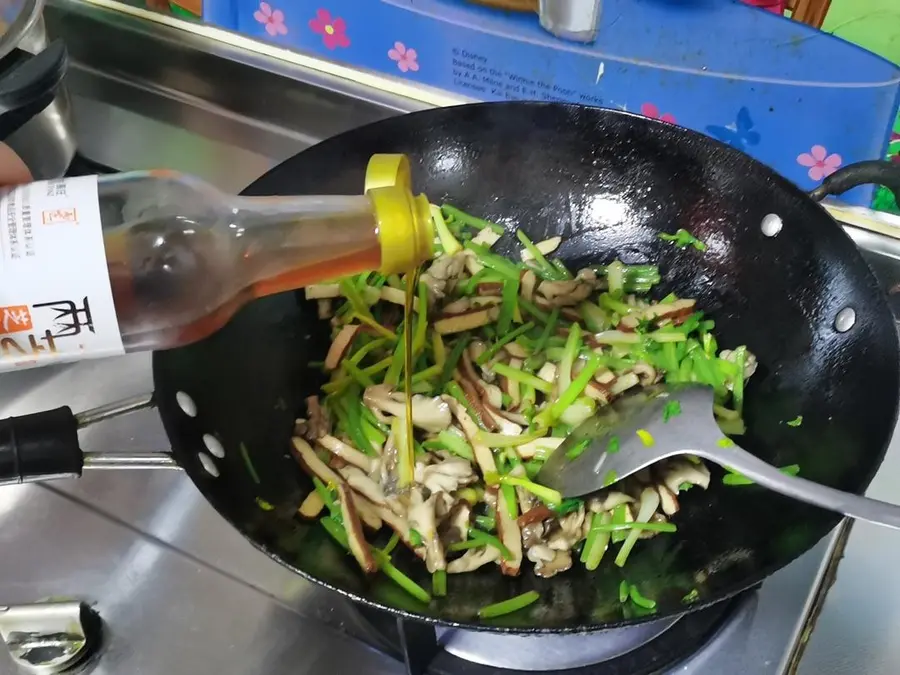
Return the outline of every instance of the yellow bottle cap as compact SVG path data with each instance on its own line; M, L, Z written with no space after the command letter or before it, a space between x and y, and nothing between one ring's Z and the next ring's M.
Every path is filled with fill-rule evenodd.
M372 189L383 187L399 186L411 191L412 187L410 163L407 156L402 154L375 154L370 159L366 170L364 191L367 192Z
M372 202L381 248L381 273L390 274L407 272L431 259L433 255L435 234L428 201L424 195L414 196L408 187L395 186L381 187L368 190L367 195Z

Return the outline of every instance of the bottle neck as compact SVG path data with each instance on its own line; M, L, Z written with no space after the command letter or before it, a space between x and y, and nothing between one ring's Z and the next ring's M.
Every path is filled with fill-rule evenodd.
M260 297L367 270L378 269L382 261L378 230L371 200L365 196L291 196L287 197L241 197L230 200L233 217L228 226L232 233L241 271L240 275L253 297Z

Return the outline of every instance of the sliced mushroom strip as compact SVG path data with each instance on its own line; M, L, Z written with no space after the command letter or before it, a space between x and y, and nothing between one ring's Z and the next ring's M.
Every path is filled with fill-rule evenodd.
M586 300L594 292L591 284L580 279L562 281L543 281L537 288L537 293L546 299L548 306L555 307L573 307Z
M497 473L497 466L490 448L481 441L478 428L466 411L464 407L451 397L443 396L444 400L449 406L473 449L476 462L483 476L489 473Z
M486 564L499 561L500 557L499 550L491 545L466 551L464 555L448 563L446 571L450 574L456 574L470 572L475 570Z
M377 565L372 555L370 548L363 535L360 519L353 501L353 496L348 486L340 483L338 490L344 527L347 534L350 550L362 569L367 573L374 573L377 569Z
M351 465L347 465L339 470L341 477L356 491L365 497L370 501L377 505L387 505L387 500L381 485L380 485L357 467Z
M295 456L306 470L309 473L323 481L327 485L340 485L343 481L338 474L328 466L318 457L313 449L304 439L294 436L292 442Z
M376 470L380 464L379 461L366 455L350 445L330 435L324 435L316 441L330 452L351 464L358 467L368 474Z
M537 545L530 548L527 553L528 559L535 563L534 571L537 576L544 578L550 578L561 572L564 572L570 569L572 565L572 557L568 551L555 550L545 545Z
M496 321L499 315L499 307L492 306L484 309L480 309L462 314L441 318L434 322L433 326L435 331L444 335L462 332L484 326Z
M704 464L696 464L685 458L680 457L667 460L661 471L663 478L663 482L670 492L677 496L683 484L697 485L705 489L709 486L710 472Z
M535 248L542 254L546 256L554 252L559 247L562 242L562 238L559 236L556 236L534 243ZM533 253L526 248L524 248L520 251L521 261L526 262L535 259Z
M452 290L466 263L467 253L461 252L450 256L444 255L436 259L429 268L420 276L420 283L424 283L428 288L430 302L445 297L448 291Z
M329 370L333 370L339 366L345 355L350 348L354 339L359 332L361 326L357 324L350 324L342 327L332 342L329 349L324 362L325 369Z
M466 485L470 485L478 480L470 462L464 459L456 457L452 457L428 466L421 462L417 462L415 470L415 479L416 483L423 485L433 493L442 492L448 493L453 492Z
M439 397L427 397L420 395L413 395L412 402L413 425L431 433L437 433L449 427L452 421L450 409L446 403ZM368 386L364 393L364 403L371 409L389 414L405 420L406 410L406 394L393 392L385 385Z
M565 438L549 437L545 437L514 447L517 453L521 459L526 460L536 458L547 459L565 440Z
M502 573L508 576L519 576L523 555L521 531L515 520L510 517L509 510L501 505L497 504L496 513L497 530L501 541L507 548L511 554L510 560L502 559L500 564ZM497 503L496 492L493 488L495 493L494 500Z
M341 297L340 288L338 284L316 284L308 286L304 289L306 299L310 300L314 299L318 300L323 299L331 299Z
M322 407L317 396L308 396L306 400L308 416L307 426L310 440L314 440L320 437L331 433L331 421L326 409Z
M408 516L409 527L416 530L422 538L426 565L429 572L433 573L438 570L446 569L446 561L443 546L438 536L437 529L436 504L437 497L434 493L427 499L423 499L421 489L414 489L411 494L410 505Z
M317 517L324 507L324 502L318 492L313 490L306 497L301 504L298 510L298 514L305 519L312 519Z

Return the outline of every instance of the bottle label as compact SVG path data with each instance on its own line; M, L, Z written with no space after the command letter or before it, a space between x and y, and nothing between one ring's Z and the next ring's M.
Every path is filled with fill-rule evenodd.
M97 177L90 176L32 183L5 191L0 198L0 370L122 354L124 349L115 312L107 264L100 216Z

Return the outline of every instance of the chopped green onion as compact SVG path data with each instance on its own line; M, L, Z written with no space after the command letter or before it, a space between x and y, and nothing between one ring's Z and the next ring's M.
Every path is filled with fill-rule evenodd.
M501 235L505 232L504 228L499 225L476 217L466 213L451 205L445 203L440 206L443 214L447 219L478 230L482 230L486 227Z
M479 440L486 445L492 448L498 448L517 447L539 439L545 437L547 433L547 429L539 429L533 432L516 435L507 435L479 430L478 435Z
M677 532L677 525L667 522L649 522L645 523L639 522L614 523L610 522L609 524L597 526L598 531L609 532L617 532L637 530L667 533Z
M728 467L725 467L727 471L722 480L723 484L731 486L741 486L755 484L753 481L742 474ZM798 464L792 464L780 468L779 470L786 475L791 476L795 476L799 474L800 468Z
M663 410L663 418L664 422L668 422L672 418L677 416L681 414L681 407L679 401L675 400L666 403Z
M435 570L432 576L432 594L436 597L443 597L447 595L447 573L445 569Z
M618 598L620 603L624 603L628 600L630 592L630 586L628 582L622 579L619 586Z
M248 450L246 446L243 442L239 442L239 451L243 461L250 476L254 483L258 485L261 483L260 478L250 458Z
M264 511L272 511L275 507L270 503L260 497L256 497L256 502L260 509Z
M602 357L598 354L592 353L582 370L575 379L571 381L567 388L563 390L558 399L548 408L550 412L548 416L551 419L558 419L568 407L572 405L591 381L594 375L599 368L602 362ZM565 362L560 365L561 369L565 367ZM543 421L543 412L539 417Z
M609 293L616 297L620 297L624 290L624 275L625 271L624 266L619 260L615 260L607 266L607 280L609 289Z
M609 470L605 476L603 483L603 487L606 487L615 483L618 479L617 473L613 470Z
M644 429L637 429L636 434L642 443L646 447L651 447L655 444L655 440L651 433Z
M341 368L347 372L347 374L363 387L374 386L375 382L366 374L349 360L345 359L341 364Z
M716 442L718 446L725 449L730 448L735 446L735 442L731 439L727 437L723 437Z
M478 612L478 616L483 619L494 618L512 613L521 610L536 602L540 597L539 593L535 591L529 591L513 598L483 607Z
M550 315L532 303L520 297L519 302L520 307L528 313L538 319L542 323L546 323L550 320Z
M787 425L793 427L798 427L802 425L803 419L803 415L799 415L793 419L786 422Z
M534 360L539 358L545 347L551 335L555 330L557 325L560 313L560 308L554 307L551 311L544 328L539 338L534 344L532 351L532 356L526 360L526 367L532 369L536 369L537 365L535 364Z
M444 364L441 377L436 386L438 390L444 389L450 381L459 361L469 342L470 336L463 336L458 338Z
M614 454L620 451L620 440L617 435L613 435L609 440L607 445L606 452L610 454Z
M558 281L567 279L560 270L552 265L522 230L517 229L516 236L526 249L533 257L535 265L534 269L539 275L545 279L553 281Z
M644 597L640 592L637 586L631 583L629 592L629 596L634 604L645 609L655 609L657 604L654 600Z
M379 338L372 340L358 349L345 361L343 363L349 362L356 366L371 352L377 349L384 347L387 343L387 338Z
M520 270L515 264L503 257L493 253L487 248L483 246L469 242L467 242L465 247L475 253L477 260L486 267L502 275L504 279L510 281L520 279Z
M452 255L462 250L462 245L458 242L449 228L442 212L440 208L432 204L430 210L435 229L446 255Z
M319 522L332 538L345 549L349 551L349 543L346 531L341 523L340 523L332 517L327 516L320 519Z
M519 276L506 282L504 285L501 293L502 299L500 310L497 321L497 330L500 335L506 335L510 330L513 319L517 316L521 317L518 304L520 281Z
M682 598L682 603L688 604L694 602L699 599L699 591L695 588L694 588Z
M582 454L590 444L590 439L583 439L574 445L566 451L565 457L570 461L574 460Z
M620 525L629 524L626 522L627 512L627 504L620 504L613 509L613 519L612 521L614 525ZM615 529L612 534L612 543L618 543L624 540L627 537L628 531Z
M470 461L474 461L474 452L472 448L462 435L451 428L440 432L435 440L425 442L426 449L432 449L437 444L439 449L444 449L456 455L464 458Z
M424 541L422 535L415 529L410 527L409 532L409 539L410 543L414 548L418 548L424 545Z
M562 501L562 496L558 491L538 484L525 478L509 475L501 475L489 472L485 476L485 482L489 485L499 484L520 487L533 494L543 501L550 505L559 505Z
M513 560L513 555L500 539L483 531L472 528L469 531L469 539L449 545L447 551L452 552L456 552L484 546L490 546L500 551L501 556L506 560Z
M370 311L369 306L363 297L360 291L353 283L351 279L345 277L338 282L341 293L347 300L354 313L360 317L365 317L374 321Z
M692 246L699 251L704 252L707 248L706 244L697 238L685 229L679 228L674 235L663 233L657 235L660 239L671 242L678 248L683 249L688 246Z
M475 361L480 366L485 364L491 360L503 347L529 331L536 325L532 322L528 322L503 336L476 358Z
M492 532L496 530L496 520L494 517L483 515L479 515L474 518L475 525L486 532Z
M341 509L331 490L317 477L313 477L312 479L315 490L319 495L332 517L339 520L341 517Z
M732 392L733 396L734 408L739 415L743 412L744 394L744 370L747 350L745 346L739 346L734 351L734 362L738 369L737 375L733 381L733 388Z
M500 492L509 516L511 520L517 519L519 514L517 497L514 486L513 485L500 485Z
M382 549L384 553L389 555L394 549L400 541L400 537L397 532L393 532L393 533L386 546Z
M559 505L552 508L557 517L561 517L570 513L576 511L584 506L584 501L577 498L569 498L563 500Z
M541 379L536 376L526 372L501 363L497 363L490 368L498 375L504 376L511 380L534 387L537 390L546 393L551 393L553 388L552 384Z
M609 512L592 514L591 526L587 536L586 542L582 550L580 560L590 572L598 568L608 548L610 537L610 532L600 529L602 526L610 524L612 516Z
M373 549L372 552L376 559L381 570L392 580L413 597L426 604L431 602L431 598L430 594L392 564L389 556L379 549Z

